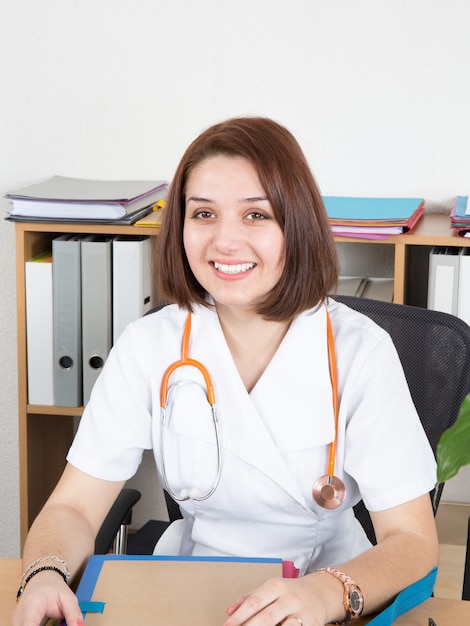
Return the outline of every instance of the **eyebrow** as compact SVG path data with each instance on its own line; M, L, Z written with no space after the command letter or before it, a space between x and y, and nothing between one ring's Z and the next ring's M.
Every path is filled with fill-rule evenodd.
M193 196L186 199L187 202L193 201L194 202L198 202L209 203L214 202L211 200L206 198Z
M194 196L190 196L192 197L187 198L187 202L212 203L216 201L206 198ZM250 203L262 201L268 201L268 198L264 196L254 196L256 197L251 197L243 199L243 198L238 201L242 202L250 202Z

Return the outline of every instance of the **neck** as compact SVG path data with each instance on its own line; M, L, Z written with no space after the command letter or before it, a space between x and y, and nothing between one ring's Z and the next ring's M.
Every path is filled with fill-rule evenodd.
M218 307L217 311L222 329L229 348L240 375L248 392L252 390L274 356L290 325L290 321L284 321L280 322L267 320L252 311L242 311Z

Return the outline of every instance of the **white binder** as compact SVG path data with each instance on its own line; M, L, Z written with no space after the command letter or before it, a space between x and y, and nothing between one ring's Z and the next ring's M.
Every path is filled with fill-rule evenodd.
M83 398L84 405L88 402L92 388L105 362L112 344L112 236L106 235L91 235L81 240L82 338Z
M454 247L437 246L431 249L429 264L428 302L427 308L457 315L458 307L459 271L459 249Z
M458 309L458 316L470 325L470 248L465 247L460 250L459 260L460 264L459 271Z
M148 236L132 235L128 236L122 235L114 238L113 243L113 344L128 324L142 316L153 306L153 295L151 269L152 241Z
M28 404L54 405L53 372L53 317L52 272L52 255L50 251L41 254L25 263L26 330L27 338L27 358Z
M81 351L81 282L80 235L62 235L52 240L53 266L54 363L54 402L56 406L73 407L82 405L82 374Z

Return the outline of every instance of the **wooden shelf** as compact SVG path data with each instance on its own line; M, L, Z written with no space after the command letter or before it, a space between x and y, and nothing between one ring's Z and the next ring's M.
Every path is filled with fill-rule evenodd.
M55 222L43 223L45 222L16 222L15 227L16 233L31 233L36 232L41 233L50 232L55 234L60 233L111 234L135 235L142 234L153 235L158 234L160 228L150 227L139 227L132 225L90 224Z
M82 415L84 407L63 407L43 405L35 405L27 404L26 408L28 415L45 415L68 416L72 416L79 417Z
M74 419L81 416L84 407L63 407L36 405L30 405L27 401L27 360L25 282L25 262L49 248L53 238L62 233L104 234L119 235L145 235L156 236L159 232L158 228L143 228L134 226L61 223L15 222L16 246L17 318L19 434L20 505L20 525L21 545L23 545L30 525L40 510L59 478L65 465L65 457L72 440L74 432Z

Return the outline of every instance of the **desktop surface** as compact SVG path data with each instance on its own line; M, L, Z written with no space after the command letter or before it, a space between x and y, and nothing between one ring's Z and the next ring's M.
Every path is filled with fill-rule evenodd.
M431 598L400 617L394 622L394 626L428 626L428 617L432 617L437 626L470 626L470 601L453 600L442 598ZM22 570L22 563L20 559L0 558L0 626L9 626L12 613L16 605L16 595ZM364 617L357 622L357 626L365 626L373 617Z
M22 570L22 563L21 559L5 558L0 558L0 626L9 626L12 613L16 605L16 595L19 587Z

